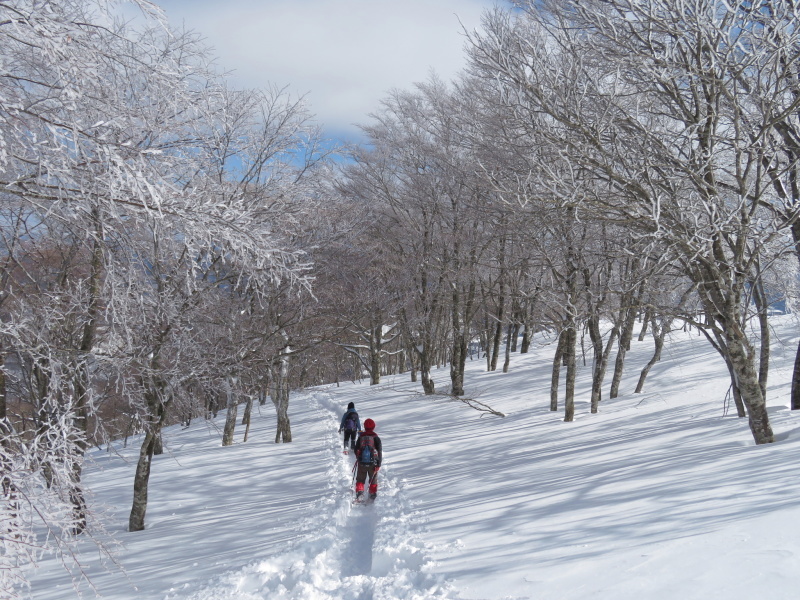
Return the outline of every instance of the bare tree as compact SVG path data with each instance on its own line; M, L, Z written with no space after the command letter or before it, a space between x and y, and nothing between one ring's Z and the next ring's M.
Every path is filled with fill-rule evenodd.
M504 85L510 103L522 99L524 107L548 118L540 137L551 139L551 148L561 147L565 161L614 193L590 200L596 212L661 242L666 260L675 260L697 286L707 319L695 324L719 335L718 350L730 363L748 413L755 443L770 443L773 438L746 328L748 311L743 299L758 256L779 239L793 220L771 218L765 208L773 196L771 181L762 165L764 142L774 125L774 116L755 110L747 90L777 72L785 54L777 50L760 11L750 10L750 3L700 2L690 12L681 3L652 1L519 3L525 16L515 17L497 12L487 17L485 34L475 37L471 51L474 67ZM540 173L564 199L576 197L544 164ZM788 79L771 86L769 99L776 107L791 88Z

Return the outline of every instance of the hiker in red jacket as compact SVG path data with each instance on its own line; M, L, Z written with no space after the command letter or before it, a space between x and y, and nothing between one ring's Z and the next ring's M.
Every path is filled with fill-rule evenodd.
M366 478L370 477L369 492L369 497L374 500L377 495L377 477L382 461L382 446L380 437L374 432L375 422L369 418L364 421L365 431L360 433L355 446L355 453L357 461L356 488L356 501L363 496Z

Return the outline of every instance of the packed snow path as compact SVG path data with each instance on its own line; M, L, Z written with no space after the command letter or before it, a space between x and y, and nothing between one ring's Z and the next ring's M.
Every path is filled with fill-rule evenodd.
M327 391L313 391L307 399L314 402L326 433L326 455L329 498L319 508L312 531L317 531L279 556L222 576L210 586L191 595L192 600L229 599L250 600L396 600L449 599L457 597L451 588L432 572L421 535L414 527L414 514L405 497L402 484L393 476L390 461L381 468L378 499L372 504L352 505L353 456L343 454L341 437L337 433L342 406ZM181 595L168 595L166 600L177 600Z

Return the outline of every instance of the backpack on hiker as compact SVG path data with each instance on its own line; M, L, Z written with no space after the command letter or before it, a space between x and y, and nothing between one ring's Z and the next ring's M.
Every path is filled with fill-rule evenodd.
M371 466L377 464L377 450L375 447L374 438L368 434L360 438L360 442L361 446L359 458L359 463L366 466Z
M344 430L353 432L358 430L358 412L352 411L346 414L344 425Z

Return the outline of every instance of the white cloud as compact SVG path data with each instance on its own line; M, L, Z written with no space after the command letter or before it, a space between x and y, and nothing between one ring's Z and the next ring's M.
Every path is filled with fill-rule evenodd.
M489 0L260 0L159 0L174 26L182 23L204 35L214 47L221 68L234 71L233 79L239 86L260 87L270 84L286 86L295 94L307 93L312 110L330 131L354 134L353 122L366 122L368 113L377 109L379 100L392 88L409 88L413 83L426 80L432 70L447 80L465 65L463 26L470 30L478 27L481 13L495 3Z

